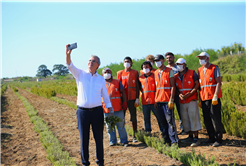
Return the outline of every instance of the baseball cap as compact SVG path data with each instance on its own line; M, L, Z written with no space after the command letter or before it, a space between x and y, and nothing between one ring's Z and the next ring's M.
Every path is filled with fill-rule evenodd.
M149 64L150 68L152 68L152 66L150 62L151 61L147 61L143 62L143 64L141 65L141 69L143 69L143 65Z
M158 61L165 58L164 57L164 56L160 54L158 54L157 56L156 54L154 61Z
M196 57L203 56L209 57L209 54L205 52L202 52Z
M102 71L102 73L103 75L105 71L110 70L111 72L111 69L109 68L104 68Z
M177 63L180 64L184 64L185 63L186 65L186 60L182 58L180 58L176 61L176 65Z

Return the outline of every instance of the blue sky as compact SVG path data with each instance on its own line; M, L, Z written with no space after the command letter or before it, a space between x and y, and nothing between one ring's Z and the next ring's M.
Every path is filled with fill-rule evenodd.
M149 54L155 55L161 53L171 52L182 55L189 54L196 48L209 49L207 48L219 49L223 46L229 46L235 42L240 43L245 47L245 1L231 2L227 1L223 2L120 2L34 2L1 2L1 78L5 77L28 76L34 77L37 73L38 67L43 63L52 71L54 64L65 64L65 45L71 43L77 42L78 48L72 51L72 62L79 68L86 70L88 60L92 54L98 55L101 59L101 67L111 63L117 63L122 62L125 56L129 56L135 59L143 58Z

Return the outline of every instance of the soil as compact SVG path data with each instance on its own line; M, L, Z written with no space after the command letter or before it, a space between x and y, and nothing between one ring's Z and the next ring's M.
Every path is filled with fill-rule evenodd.
M39 135L33 131L33 127L25 110L25 107L9 87L5 93L6 101L5 107L1 119L2 128L1 133L1 165L53 165L46 158L46 152L39 140ZM38 115L43 118L45 122L47 122L49 128L58 139L64 147L64 150L69 152L70 156L74 158L78 166L81 165L80 150L80 139L79 132L77 128L76 113L77 111L65 105L59 104L51 100L32 94L26 90L19 89L19 93L29 101L38 111ZM126 147L118 145L118 146L109 147L109 139L105 127L104 129L104 153L105 165L184 165L179 161L163 154L159 153L154 149L141 142L132 143L132 136L128 137L130 146ZM216 161L222 165L233 164L234 160L238 165L246 165L246 140L241 138L224 134L223 137L223 145L219 147L205 146L203 145L193 148L197 153L206 154L206 156L211 158L211 156L216 155ZM96 165L96 154L95 143L92 132L90 132L90 141L89 152L91 165ZM137 113L138 129L144 129L143 113L139 112ZM151 120L152 124L152 133L159 133L158 125L155 117L152 115ZM77 96L58 95L56 96L76 103ZM180 150L191 151L192 149L188 144L180 143ZM200 133L199 138L204 141L208 138L205 128ZM131 126L129 113L127 110L126 117L126 124ZM184 139L188 135L179 135L179 139ZM178 133L180 132L179 127L179 122L175 121L178 127ZM11 125L11 127L5 127Z
M50 166L52 165L48 159L46 159L47 154L40 141L40 136L33 129L33 125L30 121L29 117L27 114L26 109L23 104L9 87L5 93L5 95L2 99L2 104L4 104L4 107L2 107L1 114L1 166L8 165L39 165L39 166L43 165Z

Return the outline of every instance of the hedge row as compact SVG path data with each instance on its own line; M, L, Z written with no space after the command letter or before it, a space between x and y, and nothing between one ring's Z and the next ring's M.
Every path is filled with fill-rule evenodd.
M2 84L1 87L1 95L2 97L7 88L7 85L6 84Z
M57 95L56 94L56 93L54 89L50 88L43 88L35 86L31 87L31 92L39 96L45 97L46 98L50 98Z
M43 146L46 150L48 154L47 157L47 159L49 159L53 165L58 166L68 166L66 165L76 166L76 164L73 158L69 157L69 153L66 151L62 151L63 147L59 141L53 134L49 129L48 127L41 117L37 116L38 111L34 109L34 108L27 100L27 99L22 96L17 92L14 93L22 100L22 101L30 118L31 123L35 124L34 125L34 130L41 135L40 140L41 141Z
M222 82L232 82L230 81L242 82L246 81L246 74L232 74L234 75L224 74L226 75L222 75L221 78Z
M245 112L238 110L237 106L239 105L246 106L246 84L244 83L238 83L232 82L222 86L222 93L223 97L221 98L222 108L222 122L226 131L227 135L234 135L240 137L246 138L246 112Z
M167 155L180 161L186 165L191 166L218 166L220 165L216 163L215 158L217 156L213 156L212 159L206 159L205 153L204 155L202 155L199 153L197 156L193 148L192 151L193 152L188 152L182 151L179 149L177 145L173 146L169 146L166 144L164 144L164 139L159 139L157 135L152 136L152 135L142 130L137 130L139 131L135 134L138 140L144 143L148 146L155 148L159 153L162 153ZM125 127L128 134L129 135L133 135L133 129L127 125Z

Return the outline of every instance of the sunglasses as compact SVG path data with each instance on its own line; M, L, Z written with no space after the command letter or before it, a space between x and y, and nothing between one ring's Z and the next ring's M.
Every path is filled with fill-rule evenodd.
M97 61L95 60L91 60L90 58L89 62L91 62L95 63Z

